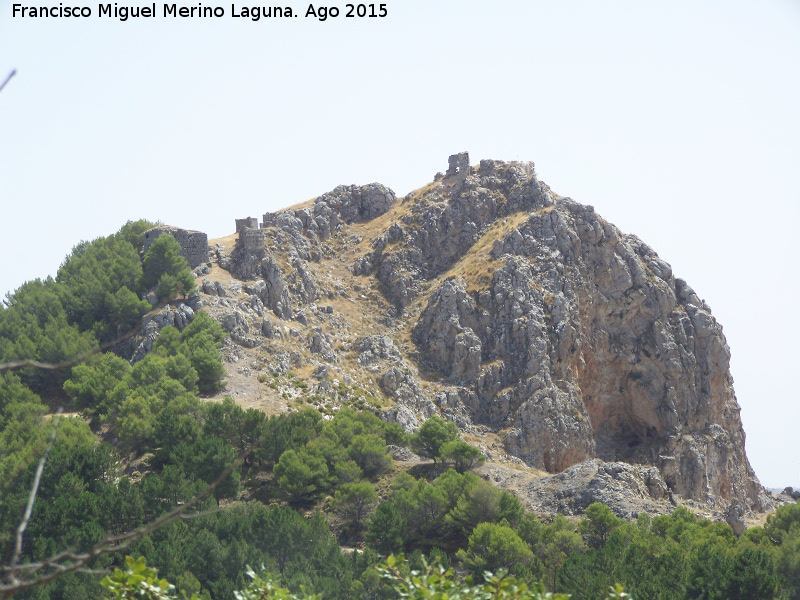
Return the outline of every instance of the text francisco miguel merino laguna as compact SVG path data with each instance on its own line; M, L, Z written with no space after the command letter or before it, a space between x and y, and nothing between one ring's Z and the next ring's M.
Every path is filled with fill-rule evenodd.
M91 6L64 6L62 2L55 6L31 6L15 3L12 7L12 17L31 18L88 18L94 16ZM125 22L128 18L153 18L157 16L156 3L143 6L121 6L109 4L97 4L97 16L115 18ZM226 16L225 8L218 6L203 6L200 2L195 6L182 6L164 3L162 7L163 17L183 17L218 18ZM231 17L243 17L257 20L261 17L289 17L300 16L290 7L271 7L267 6L239 7L231 4ZM379 5L368 5L374 14L367 15L385 17L385 4L380 4L380 14L374 9ZM315 8L311 4L306 16L318 17L322 7Z

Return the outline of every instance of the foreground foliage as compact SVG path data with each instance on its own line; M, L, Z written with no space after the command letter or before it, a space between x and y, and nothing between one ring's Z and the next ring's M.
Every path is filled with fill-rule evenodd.
M385 562L377 566L376 570L400 599L431 600L569 600L569 595L547 593L541 584L529 585L501 571L497 574L486 572L481 583L470 578L462 579L454 574L454 570L441 567L431 567L424 563L422 571L409 571L399 568L402 557L389 556ZM158 579L156 571L147 567L142 557L135 561L130 557L126 557L126 570L115 569L114 574L100 583L120 600L131 600L138 598L153 600L177 600L174 586L164 579ZM273 575L263 569L259 574L249 567L245 573L250 580L245 589L234 591L233 595L236 600L323 600L319 594L310 595L302 588L299 594L279 586ZM634 600L618 585L611 587L607 600L627 598ZM187 598L186 591L181 591L182 598ZM196 600L197 596L193 594L189 600Z
M101 585L114 595L116 599L171 600L179 598L175 592L176 587L165 579L158 579L156 570L148 567L144 558L140 557L136 560L129 556L125 558L126 569L115 568L113 573L102 580ZM197 600L197 595L193 593L189 600ZM186 598L185 591L181 595Z

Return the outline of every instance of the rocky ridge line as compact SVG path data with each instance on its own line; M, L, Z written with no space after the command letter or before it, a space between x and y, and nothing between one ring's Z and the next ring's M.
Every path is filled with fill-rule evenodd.
M532 508L580 512L587 497L614 499L614 494L587 496L587 489L607 489L641 498L631 505L615 500L618 514L629 515L686 500L719 513L736 504L744 511L771 509L772 498L760 485L745 456L743 432L729 369L730 352L721 328L705 302L647 244L602 219L592 208L558 196L535 176L533 164L484 160L469 171L443 177L398 201L392 191L380 185L340 186L305 207L264 215L262 248L215 249L212 262L234 276L234 298L225 298L225 287L209 278L201 283L203 303L231 334L231 360L246 351L263 353L252 369L275 374L310 364L321 376L314 391L337 402L337 385L346 378L371 388L393 405L382 413L412 431L430 414L441 414L475 436L495 435L509 458L576 482L555 492L545 479L524 494ZM560 494L562 501L533 500Z

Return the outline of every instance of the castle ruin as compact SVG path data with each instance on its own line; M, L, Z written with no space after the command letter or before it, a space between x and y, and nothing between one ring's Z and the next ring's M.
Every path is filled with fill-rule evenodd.
M235 220L236 230L238 235L237 246L248 253L259 253L264 251L265 235L264 230L259 228L258 218L248 217L247 218Z
M463 178L467 176L470 171L469 156L468 152L461 152L461 153L450 155L448 159L448 168L445 176L459 175Z
M207 234L199 231L181 229L176 227L168 226L159 226L149 230L144 233L144 241L142 249L143 256L156 239L161 235L165 233L170 234L177 241L181 248L181 254L188 264L193 269L203 263L208 262L208 241Z
M265 233L263 229L245 227L239 233L238 243L248 252L258 252L264 250L265 238Z
M253 217L249 217L242 219L235 219L236 233L241 233L243 229L247 228L252 229L259 229L258 219Z
M279 213L273 212L265 212L262 217L262 228L266 228L270 226L275 226L277 221L277 214Z

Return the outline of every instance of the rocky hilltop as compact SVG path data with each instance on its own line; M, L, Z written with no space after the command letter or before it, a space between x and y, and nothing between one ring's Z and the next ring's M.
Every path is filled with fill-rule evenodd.
M230 364L228 394L245 404L283 411L305 398L279 375L293 371L295 381L307 377L311 402L324 411L332 411L360 388L370 408L412 430L433 413L453 421L490 457L485 476L507 482L500 470L526 481L513 487L533 508L579 512L594 498L615 504L613 490L628 498L614 507L626 516L687 500L709 510L765 511L773 502L759 483L745 455L745 439L729 368L730 349L708 305L643 240L623 233L589 207L555 194L535 175L533 163L485 161L471 168L466 153L452 157L447 174L401 199L383 185L343 186L295 208L237 221L236 235L212 242L209 262L196 268L201 295L193 299L193 309L207 310L231 332L225 354ZM158 334L153 321L139 348L140 355ZM185 307L171 308L180 324Z

